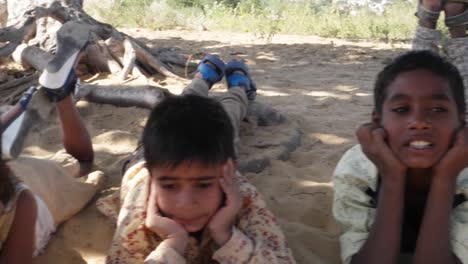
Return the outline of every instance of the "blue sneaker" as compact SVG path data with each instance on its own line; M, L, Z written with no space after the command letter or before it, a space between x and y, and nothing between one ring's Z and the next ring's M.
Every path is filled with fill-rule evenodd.
M197 71L197 73L201 73L202 79L206 81L210 86L210 87L214 84L218 82L223 78L224 74L225 64L219 57L215 55L209 54L204 57L198 66ZM213 67L207 63L207 62L211 63L214 67Z
M228 88L238 86L243 87L247 96L248 100L255 100L256 96L256 84L251 78L248 67L241 61L233 60L226 65L225 72Z

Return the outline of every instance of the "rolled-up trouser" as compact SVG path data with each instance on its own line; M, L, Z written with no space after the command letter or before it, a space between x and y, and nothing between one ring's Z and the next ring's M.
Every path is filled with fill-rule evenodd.
M453 38L448 41L447 49L448 57L453 64L457 67L463 79L465 88L465 98L466 98L468 86L468 36L463 38Z
M440 31L433 29L426 28L418 25L416 28L414 36L412 42L412 49L415 50L430 50L434 52L438 52L439 51L438 46L440 43L442 35Z

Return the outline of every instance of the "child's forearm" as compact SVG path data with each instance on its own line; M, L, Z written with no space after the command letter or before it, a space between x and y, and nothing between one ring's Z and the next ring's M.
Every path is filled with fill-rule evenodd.
M155 250L150 253L145 259L144 264L185 264L186 262L183 256L187 243L187 237L183 238L177 238L168 238L162 241Z
M2 129L1 133L2 132L14 121L24 112L23 108L18 104L14 106L6 112L2 114L0 119L1 119Z
M414 259L414 263L422 263L426 264L433 263L442 263L446 264L455 263L461 263L453 253L451 248L450 237L450 221L456 184L454 177L445 177L448 175L440 175L434 175L426 204L425 211L418 238L416 248Z
M397 263L400 250L401 228L403 215L405 182L404 177L395 177L390 180L385 180L385 177L382 177L382 184L379 193L379 197L375 220L368 238L364 245L357 254L353 256L351 263Z

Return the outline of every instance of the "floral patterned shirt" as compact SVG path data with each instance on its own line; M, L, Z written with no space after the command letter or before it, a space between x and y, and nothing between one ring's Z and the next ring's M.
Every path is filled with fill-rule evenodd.
M117 221L116 229L106 262L114 264L121 263L148 263L160 264L167 263L173 264L184 263L233 263L283 264L296 263L288 247L285 238L275 217L267 208L265 203L255 187L248 182L244 177L237 173L241 193L244 198L244 203L235 225L232 230L232 236L221 248L217 248L206 231L202 233L201 238L197 239L190 237L188 245L183 255L178 254L175 250L165 245L161 238L152 232L145 228L145 223L147 200L149 189L150 178L144 162L140 162L128 169L123 178L120 197L115 194L98 200L97 207L101 212ZM122 205L119 212L119 204Z
M377 201L368 193L372 192L376 193L378 184L378 172L376 166L365 156L359 144L346 151L335 169L333 178L335 191L333 210L334 217L341 226L343 232L340 238L341 250L341 258L345 264L350 263L352 258L360 249L364 244L367 239L376 216L376 209ZM464 200L453 208L451 219L451 239L452 249L455 255L464 263L468 263L468 201ZM457 185L456 194L460 194L465 197L468 197L468 169L464 169L457 178ZM408 259L408 256L402 254L400 260L404 259Z

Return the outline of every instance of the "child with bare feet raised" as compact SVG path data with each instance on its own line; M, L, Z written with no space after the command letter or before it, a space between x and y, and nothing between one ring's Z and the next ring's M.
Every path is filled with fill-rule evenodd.
M278 223L253 185L237 172L235 140L238 136L239 124L246 114L248 102L255 99L256 89L245 64L239 61L232 61L226 65L217 56L207 55L200 64L196 76L181 96L172 96L165 99L152 110L143 133L142 148L136 152L126 168L121 187L120 200L121 207L117 220L117 226L106 263L291 263L295 263ZM220 81L225 74L229 90L217 101L207 97L209 90L213 84ZM98 202L98 208L104 213L113 201L102 199Z
M356 133L360 144L347 151L341 159L334 172L335 194L333 212L336 219L342 226L343 232L340 238L342 259L344 263L447 263L468 263L468 174L468 130L465 126L465 114L466 108L463 81L456 67L430 51L412 51L397 58L379 73L374 88L374 106L371 122L361 126Z

